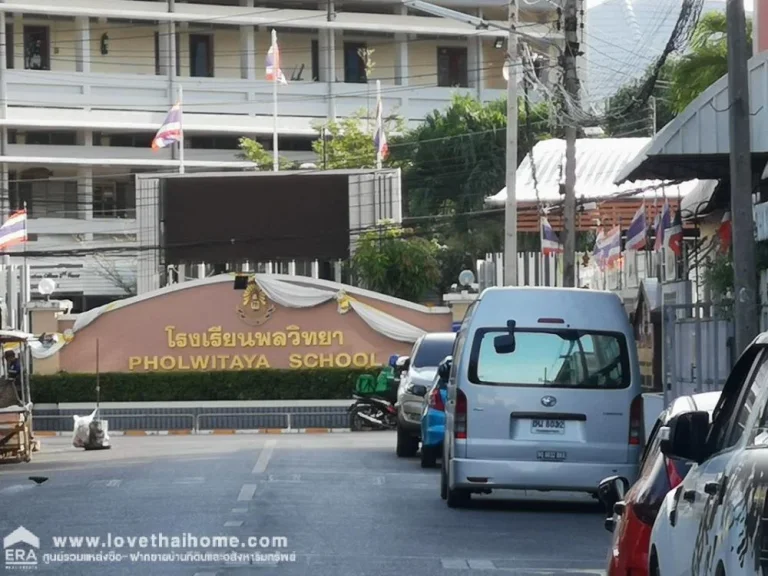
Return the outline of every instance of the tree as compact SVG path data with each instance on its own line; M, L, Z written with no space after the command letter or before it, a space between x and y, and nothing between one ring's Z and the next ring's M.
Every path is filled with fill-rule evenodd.
M725 12L709 12L701 17L692 35L688 53L670 61L670 98L674 113L680 113L698 96L712 84L727 73L727 20ZM748 18L747 25L748 53L751 54L752 22Z
M95 272L104 279L111 283L116 287L125 292L126 296L133 296L137 294L137 281L136 277L127 275L121 272L114 259L109 259L100 254L93 254L93 259Z
M500 190L504 186L506 170L506 102L502 100L483 104L472 97L457 95L447 109L431 113L421 125L392 140L392 163L403 168L405 184L408 194L409 215L416 216L472 212L482 209L485 197ZM520 106L518 118L521 136L518 148L518 162L522 160L536 141L549 136L548 110L545 103L532 108L530 122L526 121L525 110ZM531 127L531 135L527 134L527 127Z
M415 234L414 230L405 228L391 222L382 222L378 228L364 233L359 238L351 264L353 273L366 288L392 296L415 302L422 300L437 284L440 278L440 271L437 255L440 249L438 243Z
M674 118L675 114L671 100L669 85L670 71L671 67L667 63L662 69L652 93L653 99L642 105L635 101L643 84L647 81L647 77L633 81L621 87L610 100L606 110L606 115L602 126L607 137L635 137L652 136ZM653 123L654 114L654 105L656 121L655 127Z
M376 153L373 138L373 130L366 129L367 121L367 111L360 110L351 116L340 120L314 124L313 126L322 137L312 143L313 150L319 159L320 167L324 169L345 169L374 168L376 164ZM402 131L404 124L398 116L394 115L383 119L385 132L390 134Z
M245 137L240 137L239 144L242 157L255 163L260 171L269 171L273 170L273 153L265 149L261 143L253 139ZM278 159L279 168L281 171L286 170L294 170L298 168L297 163L279 156Z

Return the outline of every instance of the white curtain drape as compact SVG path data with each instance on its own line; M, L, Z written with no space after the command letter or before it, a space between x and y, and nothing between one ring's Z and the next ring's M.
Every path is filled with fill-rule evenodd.
M342 290L320 289L276 279L267 274L256 274L253 278L270 300L281 306L289 308L311 308L334 300L338 302L339 313L344 314L351 308L370 327L377 332L391 339L403 342L413 343L426 332L421 329L349 296ZM72 328L71 336L83 329L105 313L147 299L151 295L141 295L102 306L79 315ZM42 345L37 350L33 350L33 355L38 353L38 358L51 357L72 338L58 335L56 343L43 349ZM297 282L302 278L296 277Z

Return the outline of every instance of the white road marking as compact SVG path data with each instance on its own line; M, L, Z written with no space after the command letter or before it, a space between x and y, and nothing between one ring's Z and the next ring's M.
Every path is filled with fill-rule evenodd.
M190 477L188 478L183 478L175 480L172 484L198 484L206 482L204 477Z
M29 484L18 484L9 486L0 490L0 494L13 494L24 491L34 489L36 485L31 483Z
M257 488L257 484L244 484L242 487L238 496L238 501L248 501L252 500L255 494Z
M489 560L468 559L467 562L470 569L475 570L495 570L496 568L493 562Z
M275 448L277 441L273 439L270 439L265 442L257 461L252 471L252 474L263 474L266 470Z
M194 576L216 576L216 573L214 572L197 572L199 573L195 573Z
M465 570L469 568L468 564L465 560L457 558L442 558L441 561L443 569L452 569Z
M243 521L238 520L236 521L227 521L224 526L227 527L237 527L242 526L243 522Z
M232 513L239 514L246 513L248 512L248 508L233 508L232 511Z
M113 480L108 480L106 484L107 487L119 487L121 484L122 480L118 479L111 479Z

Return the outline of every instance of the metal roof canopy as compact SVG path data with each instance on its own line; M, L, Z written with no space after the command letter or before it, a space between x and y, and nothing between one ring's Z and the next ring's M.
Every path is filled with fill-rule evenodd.
M662 179L650 179L629 183L615 184L616 178L626 165L651 142L651 138L581 138L576 141L576 194L579 198L601 200L625 197L643 198L680 197L703 190L709 195L718 182L709 180L690 180L679 184ZM518 202L562 202L561 187L564 183L565 155L565 142L560 139L549 139L538 142L521 163L516 172L516 194ZM486 198L486 204L492 206L504 206L507 197L506 187L494 195Z
M700 95L680 114L662 129L617 176L616 183L653 178L688 180L696 178L711 179L724 179L729 177L729 155L730 151L729 132L729 115L728 76L724 75ZM750 91L752 165L755 173L761 173L768 159L768 52L763 52L750 59L748 63Z

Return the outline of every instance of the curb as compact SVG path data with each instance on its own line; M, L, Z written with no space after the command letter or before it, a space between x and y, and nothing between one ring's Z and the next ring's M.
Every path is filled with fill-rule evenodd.
M271 435L288 434L317 434L348 433L352 431L344 428L310 428L292 429L270 428L261 428L257 429L224 429L202 430L195 431L188 429L166 430L131 430L107 431L110 437L176 436L199 435L260 435L267 434ZM33 435L39 438L71 436L72 432L68 431L34 431Z

